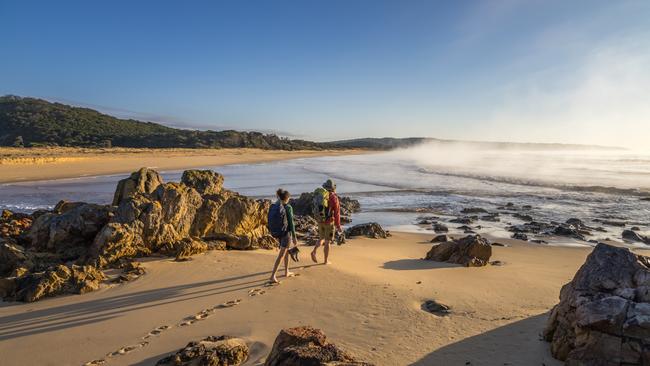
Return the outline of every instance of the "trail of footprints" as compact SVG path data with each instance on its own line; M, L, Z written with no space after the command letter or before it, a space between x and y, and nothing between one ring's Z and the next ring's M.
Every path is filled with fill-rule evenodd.
M84 363L83 366L90 366L105 365L110 358L123 355L131 352L137 349L147 346L150 338L158 336L163 332L174 327L171 325L163 325L154 329L142 338L142 341L136 344L122 347L115 351L109 353L102 359L97 359ZM193 324L197 321L203 320L212 315L216 310L220 309L229 308L240 304L241 299L232 300L201 311L193 316L186 318L176 325L181 327Z
M83 366L90 366L105 365L110 358L123 355L131 352L137 349L147 346L149 343L148 339L158 336L163 332L174 327L171 325L165 325L155 328L146 335L142 337L142 341L136 344L122 347L115 351L108 353L104 358L91 361L84 363ZM221 304L219 304L211 308L205 309L192 316L186 318L176 325L179 327L183 327L191 325L196 322L203 320L213 315L216 310L233 307L241 303L241 299L231 300ZM279 285L268 283L259 288L251 289L248 293L249 297L259 296L265 294L266 292L265 288L269 288ZM294 274L294 276L299 276L299 274Z

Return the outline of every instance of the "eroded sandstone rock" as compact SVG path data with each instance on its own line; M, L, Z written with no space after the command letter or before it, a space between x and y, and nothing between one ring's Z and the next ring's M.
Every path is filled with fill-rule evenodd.
M15 286L14 293L6 296L17 301L31 302L39 300L45 297L53 296L63 294L81 294L96 290L99 288L101 281L105 279L104 274L99 270L93 266L59 265L45 272L35 273L30 273L15 279Z
M302 326L281 330L276 338L271 351L265 362L265 366L300 366L311 365L315 366L336 365L362 365L371 366L371 364L356 360L353 356L333 344L328 342L326 336L321 330L313 328L309 326Z
M427 254L425 258L427 260L460 264L467 267L473 267L484 266L488 264L492 253L492 248L489 242L479 235L470 235L463 238L434 244L430 251Z
M185 347L174 354L159 360L155 365L160 366L236 366L245 362L249 355L249 349L245 341L239 338L224 336L217 337L211 336L197 342L191 342Z
M595 247L571 282L565 285L560 292L560 302L553 308L544 331L544 338L551 343L551 351L554 357L572 365L643 365L650 364L650 258L636 255L626 248L615 247L600 243Z
M147 168L142 168L136 172L133 172L129 177L119 181L115 192L112 205L117 206L127 199L137 194L149 194L155 191L159 185L163 183L162 179L157 171Z
M193 188L201 195L207 195L218 194L221 192L223 185L224 177L220 174L211 170L188 170L183 173L181 180L181 183Z

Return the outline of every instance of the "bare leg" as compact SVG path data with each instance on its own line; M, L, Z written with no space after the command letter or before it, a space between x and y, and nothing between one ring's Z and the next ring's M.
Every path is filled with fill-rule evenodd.
M290 272L289 269L289 257L288 250L285 254L284 258L285 272L285 277L290 277L294 276L294 273Z
M279 282L276 277L276 274L280 264L280 262L284 257L286 261L286 256L287 248L283 248L281 247L277 258L274 265L270 279L271 284L272 283L279 283Z
M324 240L322 239L318 241L315 246L311 253L311 257L313 262L316 263L318 263L316 255L317 251L318 248L322 245L323 245Z
M328 260L330 248L330 245L331 241L329 240L325 240L324 245L324 264L330 264L330 262Z

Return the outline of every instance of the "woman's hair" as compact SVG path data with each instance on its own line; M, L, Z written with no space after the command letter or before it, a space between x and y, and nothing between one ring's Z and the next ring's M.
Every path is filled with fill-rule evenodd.
M287 191L281 188L277 190L276 194L279 199L283 201L287 200L290 196L290 193Z

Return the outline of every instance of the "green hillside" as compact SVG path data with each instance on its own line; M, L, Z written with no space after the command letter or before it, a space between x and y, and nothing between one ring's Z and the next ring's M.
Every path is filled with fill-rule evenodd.
M0 98L0 146L22 145L27 146L52 146L97 147L110 146L160 148L230 148L243 147L269 149L294 150L303 149L317 150L332 146L324 144L301 140L292 140L272 135L255 132L242 132L230 130L222 131L204 131L177 129L150 122L145 122L129 119L121 119L90 109L49 102L41 99L6 96Z

